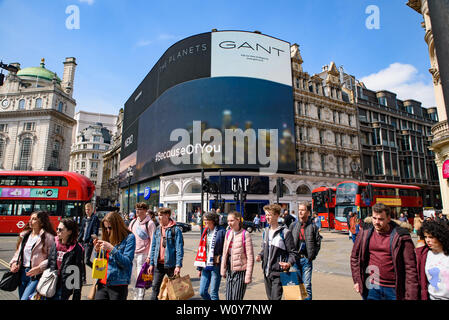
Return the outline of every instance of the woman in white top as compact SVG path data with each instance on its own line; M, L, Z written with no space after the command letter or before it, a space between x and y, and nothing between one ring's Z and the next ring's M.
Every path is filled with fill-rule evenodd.
M35 292L38 282L42 273L47 267L49 253L54 243L54 237L56 234L50 222L48 214L44 211L32 212L28 225L21 234L14 256L10 262L10 268L11 272L20 272L21 276L19 286L19 298L22 300L28 300L31 295Z
M418 232L420 236L424 237L425 241L425 246L416 248L417 264L420 287L421 300L449 300L449 226L443 221L436 220L434 221L425 221Z

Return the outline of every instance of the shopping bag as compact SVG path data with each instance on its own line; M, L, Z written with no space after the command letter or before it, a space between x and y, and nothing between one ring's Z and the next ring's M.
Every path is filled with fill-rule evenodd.
M14 273L9 271L2 275L3 276L0 282L0 289L6 291L11 292L16 290L19 284L20 280L20 272L18 272Z
M284 300L303 300L307 298L307 293L304 284L300 280L298 275L296 271L291 272L281 272L280 277L281 283L283 288Z
M169 300L187 300L194 296L194 292L189 275L187 275L182 277L178 276L174 278L168 280L167 287Z
M167 275L165 275L163 279L160 287L160 291L158 296L158 300L169 300L168 293L167 284L169 279Z
M91 288L87 297L88 300L95 300L95 297L97 289L98 284L93 284Z
M138 288L142 288L147 289L151 287L152 285L153 276L152 274L148 274L149 264L150 263L145 262L142 267L140 271L139 275L137 278L135 287Z
M107 268L108 263L106 257L105 259L103 250L100 250L100 253L98 257L94 259L92 269L92 278L95 279L102 279L106 276Z
M36 290L40 295L45 297L50 298L54 296L56 292L58 279L58 271L56 270L52 271L49 267L43 273L38 283Z

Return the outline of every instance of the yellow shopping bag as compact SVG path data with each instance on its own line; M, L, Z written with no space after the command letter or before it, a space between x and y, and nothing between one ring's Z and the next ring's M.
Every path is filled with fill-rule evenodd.
M106 258L105 258L103 250L100 250L100 253L98 257L94 259L92 269L92 278L95 279L102 279L106 276L108 263Z

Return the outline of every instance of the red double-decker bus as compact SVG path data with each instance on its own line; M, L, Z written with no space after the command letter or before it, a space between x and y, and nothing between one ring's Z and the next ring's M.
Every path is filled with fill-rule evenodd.
M349 212L355 212L361 220L370 214L370 208L377 203L382 203L392 208L392 218L398 218L401 212L407 213L409 221L413 226L413 219L416 213L422 215L423 205L421 193L421 188L417 186L376 183L361 182L355 181L345 181L337 184L336 197L335 222L335 230L348 231L347 218Z
M321 224L322 228L330 228L334 229L335 203L336 205L336 188L323 187L319 187L312 191L312 212L317 212L321 220Z
M91 200L94 194L95 186L87 177L73 172L51 171L47 172L15 171L0 171L0 234L17 234L21 232L28 222L32 212L39 211L47 211L50 215L50 220L55 229L62 217L72 217L78 219L83 215L83 205Z

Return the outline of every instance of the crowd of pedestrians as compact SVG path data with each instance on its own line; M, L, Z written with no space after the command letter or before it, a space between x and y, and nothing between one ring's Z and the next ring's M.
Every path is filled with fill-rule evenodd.
M95 268L91 260L92 251L96 257L107 259L106 271L94 281L89 298L97 300L125 300L128 296L128 286L136 280L145 266L147 274L152 277L151 300L157 300L164 277L180 276L184 258L184 242L182 230L172 218L172 211L168 208L158 208L157 214L149 209L145 202L136 203L134 219L127 221L118 212L110 212L101 221L94 212L91 204L85 205L85 216L79 225L72 219L61 219L55 233L46 212L41 211L32 213L28 224L19 237L15 253L10 262L10 271L20 274L18 293L21 300L42 298L37 289L40 278L47 269L57 274L56 294L46 299L61 300L80 300L82 287L86 282L86 267ZM227 226L221 226L219 213L209 212L204 215L205 227L196 249L197 254L194 262L200 279L199 294L203 300L219 300L219 290L223 278L226 300L243 300L247 287L253 280L255 261L260 262L266 296L270 300L280 300L283 296L281 273L287 271L296 272L307 293L307 300L312 300L312 283L313 263L321 248L321 219L316 213L312 216L309 202L300 202L298 206L298 216L293 216L276 204L265 205L263 209L267 225L257 216L254 223L263 230L261 248L256 254L251 234L243 228L243 218L239 212L230 212L227 216ZM354 289L365 300L426 300L449 299L449 225L443 215L424 220L415 215L412 228L402 216L398 220L392 219L391 207L378 203L372 207L372 215L362 221L352 211L348 215L348 226L353 244L350 261ZM143 300L147 289L135 287L134 300ZM420 239L416 248L410 234L412 230Z

